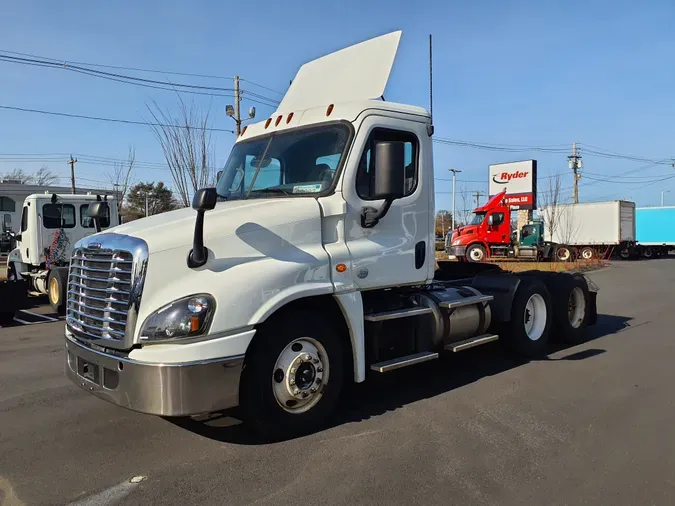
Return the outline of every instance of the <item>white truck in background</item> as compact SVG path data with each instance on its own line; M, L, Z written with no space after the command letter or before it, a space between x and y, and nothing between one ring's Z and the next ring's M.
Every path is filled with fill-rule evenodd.
M433 124L425 109L381 100L402 32L393 32L302 65L275 114L242 130L215 188L204 188L195 195L192 209L182 209L126 224L77 242L70 267L65 337L67 373L74 383L102 399L133 410L168 417L200 415L239 405L242 419L266 438L284 438L316 428L332 413L348 384L498 340L514 352L528 358L545 352L550 337L578 343L596 320L596 287L583 275L532 272L511 274L489 264L442 263L436 270L434 220ZM95 203L90 215L103 216L105 204Z
M586 259L609 257L613 250L624 260L634 256L636 241L636 207L634 202L617 200L613 201L566 204L559 204L542 208L539 215L544 221L544 239L556 244L556 258L561 261L568 261L576 257Z
M75 243L95 233L95 225L88 213L89 205L94 202L106 200L109 204L107 215L100 220L101 228L105 229L119 224L118 208L114 198L104 195L55 194L47 192L43 194L33 194L26 197L22 209L20 230L17 234L11 233L17 245L7 256L7 282L0 286L0 295L4 299L0 312L6 317L13 316L14 312L22 307L26 297L16 298L17 292L22 291L29 295L47 295L53 310L60 314L65 314L65 303L67 296L67 282L69 265ZM12 283L22 285L19 291ZM15 295L11 298L7 294L9 290Z

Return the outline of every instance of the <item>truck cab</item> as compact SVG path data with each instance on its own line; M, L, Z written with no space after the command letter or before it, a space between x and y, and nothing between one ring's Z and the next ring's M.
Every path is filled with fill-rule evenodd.
M274 115L241 131L215 187L197 191L190 209L181 209L130 223L78 240L71 256L65 330L66 371L73 382L94 395L128 409L169 417L200 415L236 406L246 423L267 438L286 437L317 428L336 407L348 384L484 344L499 340L521 355L532 356L543 351L554 326L579 339L595 317L595 291L584 277L515 276L488 265L456 270L456 262L436 269L432 118L425 108L388 102L382 99L402 32L393 32L336 52L302 65ZM490 209L483 223L500 236L508 215ZM558 283L555 302L546 283ZM570 311L569 298L576 287L579 291ZM555 326L554 317L569 323Z
M504 202L506 190L492 197L485 205L475 209L472 221L468 225L458 228L454 233L452 237L449 254L453 255L459 259L465 259L472 262L481 262L493 256L507 256L511 241L511 233L510 224L511 216L510 209Z
M28 196L23 203L19 233L14 235L15 247L9 254L7 260L8 279L12 281L26 280L29 292L33 294L47 295L54 310L61 313L65 313L66 283L69 265L75 243L95 233L94 222L88 213L90 203L105 200L110 203L107 216L101 219L100 224L103 229L108 229L119 224L119 216L115 199L104 195L85 195L53 194L48 192L43 194L33 194Z

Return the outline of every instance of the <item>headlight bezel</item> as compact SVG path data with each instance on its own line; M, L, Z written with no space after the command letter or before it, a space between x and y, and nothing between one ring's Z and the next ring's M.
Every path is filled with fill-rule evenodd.
M175 300L154 311L145 318L139 332L139 341L144 344L178 342L202 337L208 334L216 311L216 300L212 295L205 293L195 293ZM190 302L200 298L205 299L206 307L204 311L196 312L188 308ZM181 326L181 324L188 324L192 325L192 321L185 320L186 317L199 319L199 325L197 330L189 330ZM170 335L166 333L170 323L174 325L174 333ZM153 332L148 331L154 326Z

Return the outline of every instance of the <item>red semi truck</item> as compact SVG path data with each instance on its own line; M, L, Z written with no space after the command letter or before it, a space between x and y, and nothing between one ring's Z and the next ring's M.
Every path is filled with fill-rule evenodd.
M480 262L490 257L509 257L547 260L570 261L576 257L587 259L606 256L616 251L622 258L631 258L635 249L635 203L625 201L613 201L576 204L558 204L540 209L541 218L522 226L518 242L513 236L511 229L511 210L505 199L506 190L492 197L485 205L475 209L473 219L469 224L454 231L446 251L460 260ZM549 230L544 230L544 220Z

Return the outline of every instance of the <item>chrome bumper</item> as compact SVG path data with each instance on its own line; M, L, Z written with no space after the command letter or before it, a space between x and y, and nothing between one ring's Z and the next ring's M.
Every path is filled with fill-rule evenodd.
M460 257L464 257L466 253L466 246L451 246L449 249L449 254L459 258Z
M240 356L207 361L176 364L155 364L138 362L94 350L66 337L66 371L69 378L80 387L107 401L132 410L155 415L168 416L180 416L197 415L233 407L238 404L239 383L244 357Z

